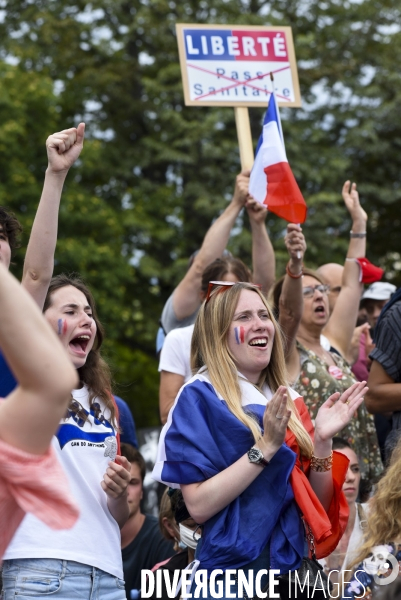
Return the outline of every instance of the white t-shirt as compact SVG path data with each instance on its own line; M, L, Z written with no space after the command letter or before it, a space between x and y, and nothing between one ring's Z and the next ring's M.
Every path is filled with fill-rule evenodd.
M176 329L169 332L165 339L160 358L159 367L158 371L165 371L177 374L184 377L184 384L192 377L190 365L190 355L191 341L194 328L194 324L189 326Z
M161 321L162 327L166 334L170 333L173 329L185 327L195 323L197 315L199 309L196 309L194 313L185 318L180 320L176 317L173 305L173 299L174 291L173 294L168 298L162 312Z
M121 540L119 526L109 511L107 504L107 496L100 485L110 460L115 458L117 447L115 432L108 420L110 413L106 410L104 415L104 403L98 399L96 409L90 413L88 389L84 387L72 392L73 397L89 415L88 420L84 423L78 416L71 413L68 419L62 421L57 434L53 437L52 444L69 480L71 491L80 509L80 517L72 529L58 531L52 530L35 517L29 514L24 518L5 554L4 559L33 558L51 558L63 560L69 560L96 567L123 580L121 549Z

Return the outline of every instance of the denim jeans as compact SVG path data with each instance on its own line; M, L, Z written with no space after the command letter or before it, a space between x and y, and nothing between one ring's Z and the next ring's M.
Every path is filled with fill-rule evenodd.
M3 561L3 600L16 600L34 598L56 598L60 600L126 600L125 586L123 581L110 574L91 566L71 561L52 559L15 559Z

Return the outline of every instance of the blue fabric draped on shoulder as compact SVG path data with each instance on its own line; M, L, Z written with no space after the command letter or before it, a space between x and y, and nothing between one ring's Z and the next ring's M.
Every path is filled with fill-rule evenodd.
M225 508L205 523L203 527L203 541L199 558L201 568L209 571L216 569L240 568L259 556L270 539L270 567L286 572L299 568L304 552L304 529L289 480L296 456L284 443L266 468L260 469L260 474L245 491ZM184 484L200 482L210 478L227 468L247 452L254 442L249 430L229 410L224 400L219 399L213 387L206 378L198 375L182 388L160 437L157 462L152 475L155 479L174 487Z

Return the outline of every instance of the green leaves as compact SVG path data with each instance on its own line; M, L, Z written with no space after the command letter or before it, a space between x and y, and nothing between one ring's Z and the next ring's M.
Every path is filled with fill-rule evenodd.
M186 269L188 256L200 246L206 230L233 194L235 176L240 169L233 109L184 107L174 23L178 22L292 25L304 107L281 111L288 159L309 207L309 217L303 228L308 242L307 265L313 267L327 261L343 262L351 223L340 196L344 180L356 180L364 208L369 212L368 259L387 267L394 283L401 282L398 252L401 153L399 49L401 17L397 0L351 2L288 0L239 2L235 0L191 1L96 0L90 4L81 0L8 0L0 4L6 13L0 28L0 55L8 61L0 63L0 204L13 208L25 226L24 245L36 210L46 166L45 139L51 133L86 120L87 134L81 159L68 176L62 200L55 272L78 270L95 291L108 339L107 349L122 396L129 401L139 426L158 422L158 378L153 342L163 304ZM239 220L229 247L250 265L250 234L246 215ZM269 215L267 224L277 252L278 276L283 272L286 256L283 241L285 223ZM249 109L255 145L260 133L263 109ZM17 271L21 269L24 247L17 256Z

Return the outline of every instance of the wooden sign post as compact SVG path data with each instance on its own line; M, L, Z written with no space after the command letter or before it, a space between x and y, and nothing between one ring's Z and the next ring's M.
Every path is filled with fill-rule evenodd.
M247 107L234 107L235 116L237 133L239 148L241 167L242 171L247 170L251 170L254 162L254 155L251 131L250 125L249 112Z
M185 103L189 106L234 106L242 169L251 169L253 162L253 148L248 111L248 107L255 106L266 108L274 85L277 100L280 106L300 107L301 101L291 27L238 26L182 24L176 26ZM274 74L274 84L270 80L270 74Z

